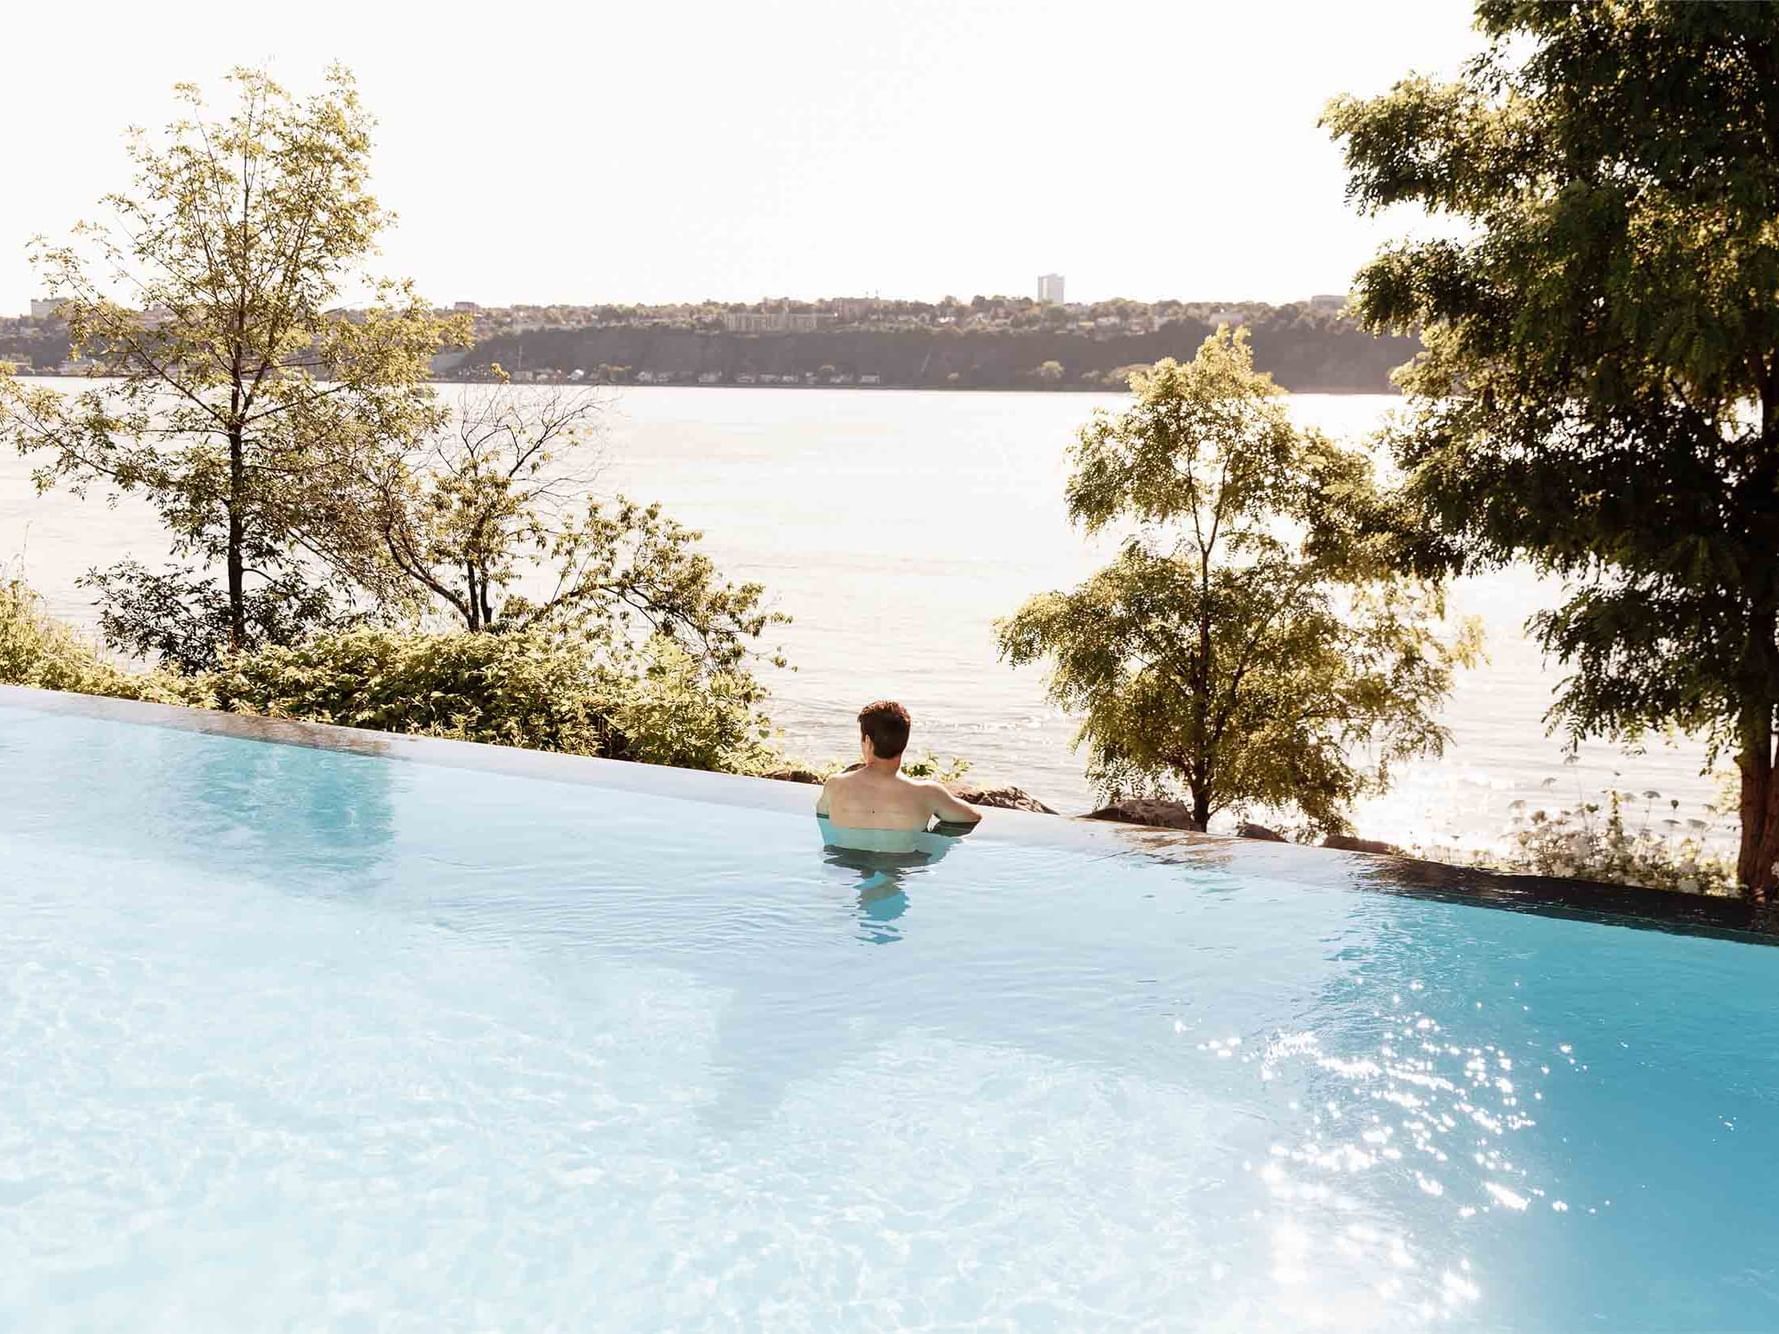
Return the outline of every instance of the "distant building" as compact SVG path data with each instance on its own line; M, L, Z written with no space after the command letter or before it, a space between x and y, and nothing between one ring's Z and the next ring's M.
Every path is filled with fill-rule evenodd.
M1340 294L1318 294L1311 297L1308 304L1313 309L1333 311L1337 312L1345 308L1348 298L1346 293Z
M453 303L452 311L462 313L478 313L481 309L478 303L471 301L458 301Z
M1050 273L1038 277L1038 300L1044 304L1057 305L1065 304L1065 280L1062 274Z
M32 299L29 304L29 310L30 318L37 320L47 320L59 318L59 312L63 302L59 299Z

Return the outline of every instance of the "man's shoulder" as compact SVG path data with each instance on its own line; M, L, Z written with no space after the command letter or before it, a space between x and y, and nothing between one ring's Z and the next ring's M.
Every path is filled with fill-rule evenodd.
M951 798L951 794L943 783L935 779L922 779L901 778L902 790L928 807L934 807Z

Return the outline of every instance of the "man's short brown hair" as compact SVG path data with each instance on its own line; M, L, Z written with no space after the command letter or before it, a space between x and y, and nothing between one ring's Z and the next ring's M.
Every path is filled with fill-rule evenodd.
M880 758L897 758L905 751L911 728L911 719L907 710L897 702L884 700L870 703L858 715L861 735L871 740L874 754Z

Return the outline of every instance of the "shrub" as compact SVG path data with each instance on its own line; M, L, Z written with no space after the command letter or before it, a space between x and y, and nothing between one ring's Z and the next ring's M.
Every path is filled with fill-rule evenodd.
M106 660L95 645L45 613L41 597L19 578L0 578L0 683L105 696L173 702L194 702L180 679L161 673L130 674Z
M929 748L918 757L904 756L900 771L904 776L915 779L933 779L949 786L961 782L972 767L970 761L961 757L941 757ZM838 774L859 768L861 763L858 759L843 760L831 758L822 762L804 761L773 753L770 763L777 768L806 771L822 782Z
M756 708L762 691L745 672L705 669L680 647L660 636L639 650L617 649L593 639L540 629L502 633L416 633L367 627L321 634L293 646L268 646L233 658L206 680L218 707L239 712L568 753L724 770L754 769L763 760L765 723Z
M956 756L941 758L929 749L919 758L903 761L902 772L908 777L918 779L934 779L944 784L954 784L960 782L972 767L970 761Z
M767 743L771 728L759 708L766 692L748 672L733 668L710 668L668 635L658 635L649 640L628 670L607 670L607 680L616 757L649 763L732 772L760 772L782 761Z

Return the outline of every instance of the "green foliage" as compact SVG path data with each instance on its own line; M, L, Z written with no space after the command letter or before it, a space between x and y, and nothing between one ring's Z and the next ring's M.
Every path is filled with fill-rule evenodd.
M133 137L134 188L104 200L116 224L81 227L68 245L39 247L36 260L66 319L73 351L107 378L76 396L25 386L0 369L0 441L43 456L37 484L141 494L159 511L178 563L157 574L132 561L86 576L101 597L101 629L112 646L157 658L168 671L138 679L108 666L74 636L46 621L21 585L7 593L3 669L18 681L127 695L152 691L277 716L707 768L753 768L767 762L762 688L747 669L756 640L778 617L761 609L761 586L723 582L694 533L651 506L588 498L585 475L560 465L584 454L599 403L583 393L519 399L502 388L466 402L453 430L425 381L434 351L467 336L467 325L437 319L409 286L371 280L364 267L388 218L368 191L369 121L348 75L335 70L323 95L299 102L259 71L236 70L237 109L210 117L195 88L179 90L192 109L158 138ZM462 621L465 634L403 632L438 610ZM371 307L348 314L336 308L352 289L372 291Z
M915 779L933 779L947 785L958 783L966 776L971 767L971 762L960 757L941 757L929 750L916 759L904 759L901 770L907 777Z
M929 749L917 757L904 757L901 767L903 776L915 779L933 779L947 785L959 783L965 778L972 766L969 760L957 756L941 757ZM773 755L768 763L772 768L805 770L823 780L859 767L861 761L831 759L818 763L788 758L781 755Z
M1445 643L1435 631L1444 609L1438 584L1395 577L1382 563L1387 548L1364 532L1380 505L1366 457L1293 427L1271 379L1255 373L1245 337L1221 330L1188 365L1165 360L1134 381L1136 403L1114 419L1100 412L1078 437L1066 494L1072 517L1090 532L1114 527L1128 535L1117 558L1080 587L1035 597L998 627L1002 653L1017 665L1048 659L1053 701L1085 718L1078 739L1090 749L1090 775L1107 795L1188 791L1199 822L1226 808L1296 808L1315 830L1343 830L1351 801L1388 783L1393 762L1441 750L1447 735L1434 718L1449 689L1453 667L1475 655L1474 630Z
M786 618L761 609L761 585L726 583L697 545L701 535L666 516L658 506L588 496L591 451L602 402L585 390L548 390L520 394L503 385L463 399L454 429L436 431L421 448L388 457L369 488L376 498L368 520L391 561L425 598L473 631L580 625L637 642L665 634L713 666L737 670L765 628Z
M99 593L99 630L107 644L158 662L176 672L194 676L216 667L229 641L234 607L224 585L189 566L175 566L155 573L131 558L104 570L92 570L77 582ZM351 618L338 607L329 589L297 578L278 585L246 586L240 603L251 642L290 643L317 626L338 624Z
M425 382L433 352L465 329L439 320L408 286L369 280L363 268L388 217L368 191L369 121L348 75L335 70L324 95L298 101L259 71L236 70L237 107L227 116L210 116L195 87L179 89L191 111L160 136L132 135L133 186L102 201L114 222L82 225L65 245L38 244L34 260L67 321L73 353L108 378L69 398L0 375L0 441L42 456L37 483L141 494L158 512L180 565L160 576L133 567L93 579L106 602L103 625L108 641L131 652L157 652L188 668L214 664L224 651L291 639L328 619L356 589L384 598L401 587L360 529L362 459L435 423L438 409ZM348 291L369 286L375 300L350 318L334 311Z
M129 674L103 659L96 647L45 613L40 597L19 578L0 578L0 682L43 689L166 702L186 702L178 682L164 673Z
M779 761L767 742L772 729L761 709L765 693L749 673L731 668L713 668L668 635L654 635L641 647L639 660L612 681L611 719L617 735L613 756L654 764L743 773L761 772Z
M206 681L218 707L238 712L644 762L736 771L756 769L764 756L765 721L757 711L761 692L746 675L706 669L670 639L651 640L635 656L627 649L615 653L584 637L537 629L500 634L456 633L412 634L377 626L315 635L297 645L272 645L232 657Z
M1550 717L1572 735L1628 739L1675 725L1734 753L1742 776L1740 881L1758 895L1774 888L1779 868L1779 406L1779 5L1751 4L1544 4L1483 0L1476 14L1492 45L1454 84L1407 79L1381 98L1332 102L1324 119L1345 146L1353 199L1368 212L1409 204L1457 218L1467 239L1403 242L1387 248L1357 276L1355 307L1374 330L1425 329L1426 352L1399 377L1413 409L1391 442L1406 476L1404 503L1427 521L1402 554L1415 569L1468 569L1525 557L1566 577L1566 600L1533 622L1544 647L1571 668Z
M413 635L375 626L319 635L295 645L272 645L232 657L211 676L211 687L219 708L347 726L445 737L583 754L605 754L610 741L604 706L604 683L586 653L545 635L481 636L462 634Z

